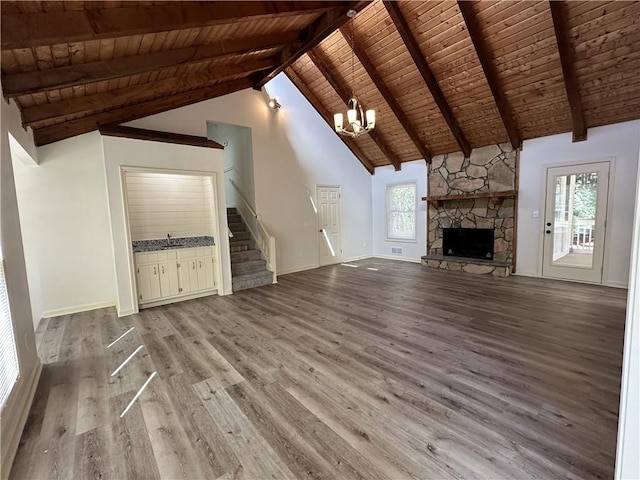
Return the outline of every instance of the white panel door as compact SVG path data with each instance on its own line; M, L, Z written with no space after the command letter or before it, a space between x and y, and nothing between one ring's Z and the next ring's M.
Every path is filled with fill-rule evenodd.
M547 168L547 182L543 252L543 276L547 277L597 283L601 283L602 279L609 176L609 162L601 162Z
M333 187L317 186L317 193L318 216L319 232L319 248L320 266L338 263L342 262L341 214L341 187Z

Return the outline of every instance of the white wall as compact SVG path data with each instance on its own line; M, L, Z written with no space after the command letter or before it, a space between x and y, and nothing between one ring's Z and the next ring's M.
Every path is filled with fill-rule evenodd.
M265 94L250 89L131 122L131 126L195 135L206 135L207 120L251 127L253 144L256 207L271 235L277 239L277 274L317 267L319 263L317 218L311 201L315 196L316 185L342 185L343 256L345 260L372 255L372 241L371 177L358 161L285 75L280 75L265 86ZM278 111L271 111L267 105L268 96L278 96L283 107Z
M253 156L252 133L251 128L217 122L207 122L207 137L225 146L223 155L224 159L226 184L226 202L228 207L239 207L243 203L236 189L230 182L231 179L235 183L250 206L255 209L255 179L253 165Z
M8 472L17 448L38 381L42 364L37 356L28 284L14 179L11 150L9 138L10 133L28 154L35 156L35 148L31 132L22 130L18 109L12 101L8 104L1 100L0 142L0 247L3 259L12 321L20 370L20 375L0 415L0 461L2 478L8 477Z
M113 259L115 266L117 293L117 308L120 316L137 312L133 271L133 258L131 246L127 231L126 207L124 202L123 167L135 167L162 170L168 173L197 172L214 176L216 181L216 202L222 209L224 205L224 168L222 151L218 149L162 143L158 142L106 136L102 138L103 144L112 239L113 243ZM222 234L216 240L222 273L222 287L219 292L224 294L231 293L231 276L228 237ZM216 215L217 231L227 232L226 214Z
M426 254L427 203L420 199L427 194L427 166L424 160L410 162L403 163L401 171L396 172L392 166L376 168L372 183L373 219L373 255L378 257L420 262L422 256ZM417 207L416 211L417 223L417 241L411 242L390 241L386 239L386 185L415 182L417 187ZM403 251L402 255L391 254L392 247L401 247Z
M603 284L614 286L627 286L631 246L636 173L638 169L638 153L640 149L640 120L589 129L587 141L572 143L571 133L556 135L525 141L520 155L518 213L517 275L541 276L542 232L544 220L546 167L550 165L577 163L613 158L609 195L609 211L605 251ZM534 209L540 212L539 218L533 218Z
M131 240L165 239L169 233L173 237L214 236L214 229L212 220L211 185L208 177L185 175L177 175L140 172L125 172Z
M42 318L107 306L115 304L114 276L105 180L100 135L95 132L39 148L39 165L14 161L14 167L24 246L30 286L33 293L32 308L34 326Z
M637 180L633 242L625 334L622 375L622 385L620 399L618 443L617 449L615 478L632 480L640 478L640 431L640 171Z

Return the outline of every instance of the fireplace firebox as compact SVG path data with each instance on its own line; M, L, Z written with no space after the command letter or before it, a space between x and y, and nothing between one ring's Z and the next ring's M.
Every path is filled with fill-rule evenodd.
M489 260L493 260L494 248L494 228L443 228L443 255L450 256L482 259Z

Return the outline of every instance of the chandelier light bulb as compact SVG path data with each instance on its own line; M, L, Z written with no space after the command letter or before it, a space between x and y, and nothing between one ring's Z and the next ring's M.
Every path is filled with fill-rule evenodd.
M337 132L343 128L343 124L344 118L342 113L338 113L334 114L334 126Z
M347 111L347 115L348 123L351 124L355 123L357 118L356 110L354 109L350 109Z

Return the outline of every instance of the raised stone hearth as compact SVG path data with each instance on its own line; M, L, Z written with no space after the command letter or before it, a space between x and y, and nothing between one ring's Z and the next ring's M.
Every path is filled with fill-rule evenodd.
M500 276L509 276L512 270L515 247L515 200L517 152L508 144L500 144L473 150L470 158L464 158L462 152L434 157L428 172L429 198L437 197L439 201L430 201L428 211L428 254L421 260L424 265L434 268ZM488 260L447 256L443 250L443 228L494 228L494 260ZM487 197L487 195L508 195L503 197Z
M459 257L454 257L439 255L427 255L422 258L422 263L429 267L452 271L462 271L467 273L480 274L488 274L501 277L508 277L511 273L511 264L506 262L492 261Z

